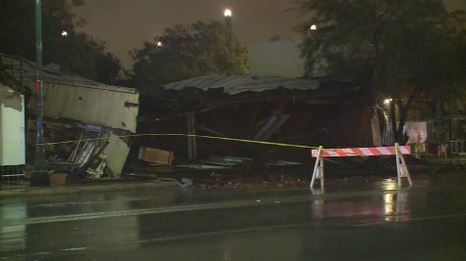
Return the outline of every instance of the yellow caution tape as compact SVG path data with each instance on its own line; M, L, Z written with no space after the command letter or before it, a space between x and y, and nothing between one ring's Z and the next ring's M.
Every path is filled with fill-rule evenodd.
M171 134L143 134L121 135L116 137L120 138L139 137L164 136L173 136L192 137L208 139L230 141L255 144L276 146L293 148L308 149L315 149L319 147L304 145L283 143L254 140L243 139L233 138L214 136L196 135L190 134L181 134L173 133ZM43 143L38 145L45 146L49 146L65 144L76 143L88 141L107 140L111 137L101 137L97 138L89 138L77 140L73 140L56 142Z

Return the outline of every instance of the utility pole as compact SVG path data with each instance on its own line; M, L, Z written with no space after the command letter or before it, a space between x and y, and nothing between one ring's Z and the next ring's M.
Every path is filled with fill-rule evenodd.
M50 182L46 165L45 154L43 119L44 115L43 100L43 78L42 69L43 65L42 56L42 17L41 6L42 8L41 0L35 0L35 23L36 45L36 79L35 83L36 103L36 142L34 162L34 170L29 181L31 186L49 186Z

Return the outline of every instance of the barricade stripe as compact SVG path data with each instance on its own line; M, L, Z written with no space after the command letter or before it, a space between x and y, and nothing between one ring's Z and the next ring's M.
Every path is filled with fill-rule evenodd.
M362 151L363 155L370 156L374 155L373 154L368 148L361 148L360 150Z
M346 149L341 149L344 154L357 154L357 153L354 149L350 148L344 148Z
M383 148L379 148L380 152L384 155L389 155L390 153L390 151L385 148L381 147Z
M365 156L369 156L396 155L396 151L395 147L391 146L389 147L381 147L359 148L348 148L326 149L322 149L322 157L346 157ZM399 146L401 154L407 155L411 154L411 146ZM317 156L317 150L313 149L311 154L313 158Z
M402 154L410 154L411 151L410 147L406 146L400 146L400 150Z
M357 155L358 156L363 156L364 155L363 151L359 148L355 148L353 149Z
M348 153L347 154L344 150L340 149L337 149L336 152L337 153L339 157L343 157L347 155Z

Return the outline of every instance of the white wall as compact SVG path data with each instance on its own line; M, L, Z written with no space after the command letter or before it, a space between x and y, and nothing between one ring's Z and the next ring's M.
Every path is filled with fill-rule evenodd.
M17 165L21 165L25 164L25 126L24 103L24 96L14 91L6 86L0 84L0 166Z

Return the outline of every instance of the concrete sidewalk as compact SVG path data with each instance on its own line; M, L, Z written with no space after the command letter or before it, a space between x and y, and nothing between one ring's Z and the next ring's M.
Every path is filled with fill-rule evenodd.
M48 196L66 194L94 193L97 192L107 192L131 190L139 189L146 190L144 189L168 190L172 190L177 188L176 182L171 180L151 180L148 181L111 182L95 184L87 184L89 183L59 186L41 187L30 187L28 183L24 181L19 183L17 182L13 184L0 184L0 199L23 198L38 196Z

